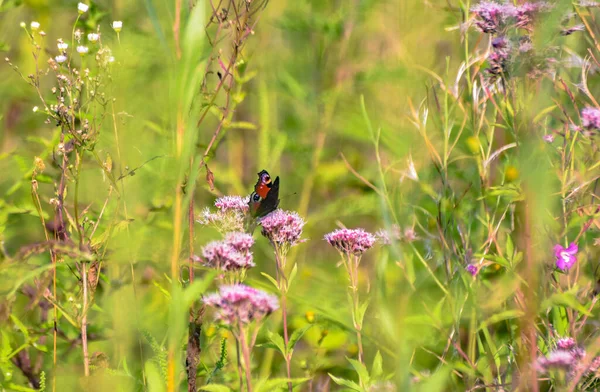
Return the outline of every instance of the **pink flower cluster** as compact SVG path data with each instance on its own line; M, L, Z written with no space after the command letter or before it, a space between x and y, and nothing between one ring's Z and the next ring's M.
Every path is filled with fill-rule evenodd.
M295 245L299 242L305 222L296 212L285 211L278 209L261 219L260 222L262 229L260 233L274 243L279 244L285 244L291 246Z
M551 7L548 3L542 2L531 3L527 2L516 6L510 3L500 3L492 1L483 1L470 9L477 17L475 24L483 33L495 34L510 21L514 19L514 26L520 28L529 28L535 13L547 10Z
M202 251L203 258L203 264L209 267L219 269L225 271L232 271L254 267L252 254L249 250L254 242L250 235L243 233L229 233L223 241L215 241L211 242L204 247Z
M240 231L244 229L246 218L249 208L248 204L249 198L247 197L233 196L225 196L215 200L215 206L219 209L215 212L212 212L207 208L203 210L198 220L198 222L204 225L212 225L222 232Z
M582 124L584 128L591 129L600 130L600 109L592 107L585 107L581 112L581 116Z
M572 338L562 338L557 341L557 349L551 352L545 357L538 358L537 365L538 371L542 372L546 372L551 369L562 369L571 372L575 370L580 364L580 362L586 355L585 350L577 346L576 341Z
M216 319L228 325L236 325L240 322L246 324L255 321L259 321L271 313L279 308L278 298L264 292L242 284L224 285L219 288L219 292L208 295L202 300L206 305L216 308Z
M376 241L376 237L372 234L360 228L358 229L339 229L325 235L324 238L328 243L340 251L344 253L359 255L372 247Z
M248 197L234 196L224 196L219 198L215 201L215 205L220 211L224 212L232 210L239 211L244 213L248 212L249 208L248 201L249 201Z

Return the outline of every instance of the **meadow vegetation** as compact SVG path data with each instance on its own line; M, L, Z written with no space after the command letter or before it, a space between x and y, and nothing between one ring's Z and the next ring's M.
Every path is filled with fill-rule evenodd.
M600 76L600 4L590 0L558 1L279 0L104 0L88 2L45 0L0 0L0 170L0 391L477 391L583 391L600 389L600 268Z

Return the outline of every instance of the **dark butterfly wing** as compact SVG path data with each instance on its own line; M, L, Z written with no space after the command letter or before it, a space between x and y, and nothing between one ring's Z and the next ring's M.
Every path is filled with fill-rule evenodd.
M262 199L266 198L266 197L272 186L271 178L269 174L266 170L262 170L262 171L258 173L258 178L257 182L254 187L254 192L259 195Z
M274 182L272 182L271 186L265 198L263 198L258 206L255 211L254 216L258 218L262 217L268 214L273 211L278 207L279 203L279 177L277 177Z

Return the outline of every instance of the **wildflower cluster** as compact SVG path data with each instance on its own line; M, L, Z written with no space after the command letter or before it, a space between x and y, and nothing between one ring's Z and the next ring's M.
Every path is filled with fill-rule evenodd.
M224 196L215 201L216 212L212 212L207 208L203 210L198 220L199 224L212 226L222 233L233 232L240 232L244 230L248 215L249 208L248 204L249 198L238 196Z
M299 243L303 227L305 224L304 220L295 212L284 211L279 209L269 214L260 220L261 231L262 235L266 237L272 243L286 251L290 247Z
M213 268L225 271L235 271L254 267L253 258L250 249L254 241L250 235L243 233L229 233L227 239L220 241L215 241L211 242L204 247L202 251L204 265Z
M475 26L482 32L490 35L491 47L487 60L488 64L487 72L492 82L502 77L507 78L517 67L521 68L525 66L526 70L530 76L538 75L548 69L548 60L536 58L533 52L532 37L534 30L534 22L538 13L550 10L553 6L544 2L527 2L516 5L491 1L483 1L471 8L471 12L475 15Z
M563 371L569 378L573 378L577 373L590 374L597 372L600 366L600 356L596 357L586 365L586 351L576 343L575 339L568 337L566 338L561 338L557 340L555 349L549 352L548 355L538 358L537 365L538 372L543 373L548 373L554 371Z
M268 315L279 308L278 301L276 297L264 292L242 284L237 284L233 285L224 285L220 287L218 293L214 293L205 297L202 301L207 305L216 308L216 319L228 325L248 324L254 321L260 321Z
M581 119L583 128L590 130L596 130L596 131L600 130L600 109L593 107L587 107L581 110Z
M339 251L346 254L351 255L359 256L374 245L376 238L373 234L367 232L362 229L339 229L325 235L325 240Z
M350 290L349 295L353 325L356 330L358 347L358 358L361 363L363 360L362 331L364 315L366 308L360 304L358 289L359 269L360 260L364 252L373 247L376 241L376 236L360 228L358 229L339 229L325 235L324 238L329 244L338 250L341 256L343 264L348 274L350 285Z

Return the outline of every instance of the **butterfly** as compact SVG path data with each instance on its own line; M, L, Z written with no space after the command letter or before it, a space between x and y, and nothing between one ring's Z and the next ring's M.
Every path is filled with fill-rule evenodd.
M267 170L263 170L258 173L258 180L254 187L254 190L250 196L249 203L249 211L253 218L260 218L275 210L278 206L280 201L279 198L279 176L273 182Z

